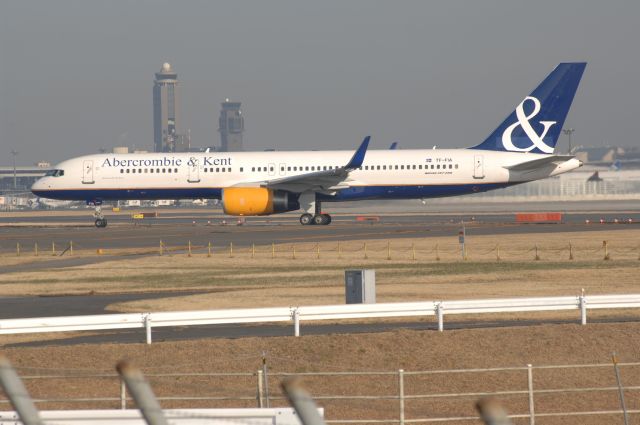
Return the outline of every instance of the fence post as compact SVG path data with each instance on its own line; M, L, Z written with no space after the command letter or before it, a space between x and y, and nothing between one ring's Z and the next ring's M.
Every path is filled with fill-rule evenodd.
M292 316L294 324L294 336L298 337L299 335L300 337L300 327L299 312L297 308L295 308L292 313Z
M55 256L56 254L55 245L55 241L52 241L52 256Z
M605 240L604 242L603 240L604 256L603 260L610 260L609 252L608 251L608 242Z
M399 421L400 425L404 425L405 421L405 407L404 384L404 370L399 368L398 373L398 377L399 399Z
M232 258L233 256L233 242L230 242L229 249L229 258Z
M151 344L152 342L152 336L151 332L152 328L151 321L151 316L150 314L146 314L144 318L144 323L146 334L146 344Z
M364 242L364 259L368 259L367 250L367 244L368 243Z
M262 408L264 407L263 402L263 374L262 370L258 370L257 373L257 392L258 408Z
M536 243L535 248L535 255L534 259L535 261L539 261L540 259L538 252L538 247Z
M70 255L73 255L73 241L70 241L69 247Z
M416 260L415 243L412 242L411 248L412 252L412 260L414 261Z
M34 247L35 256L38 256L38 244L39 243L35 242Z
M387 244L387 260L391 260L391 256L390 241L388 241Z
M614 369L615 374L618 387L621 407L623 413L624 425L628 425L628 414L625 401L624 392L619 372L618 365L617 357L615 352L612 353L612 358Z
M581 325L586 325L587 323L587 306L586 299L584 293L584 288L583 288L580 296L579 297L579 306L581 313Z
M293 244L292 247L292 259L296 259L296 251L295 244Z
M444 311L444 307L442 302L438 302L436 305L436 311L438 323L438 330L439 332L443 332L443 325L444 325L443 321Z
M252 243L251 258L254 259L255 257L255 243Z
M530 425L535 425L535 413L534 404L533 383L532 368L532 364L527 364L528 387L529 401L529 410L530 422L529 420Z
M120 380L120 404L121 410L126 410L126 386L124 381L121 377Z
M319 259L320 259L320 246L318 242L316 245L316 258Z
M208 248L207 257L211 257L211 243L209 240L208 244Z
M162 256L163 254L163 245L162 240L160 240L159 245L159 255Z
M496 246L496 260L499 262L501 260L500 255L500 247L498 243Z
M436 242L435 249L436 261L440 261L439 250L438 242L437 244Z
M572 244L573 243L569 242L569 260L573 260L574 258L573 253Z
M192 255L192 247L190 239L188 242L188 257L191 257Z
M266 358L266 353L264 350L262 353L262 363L263 369L262 367L264 382L263 386L264 384L265 404L266 408L270 408L269 392L268 377L268 372Z
M276 243L272 242L272 254L271 258L274 259L275 257L275 244Z
M17 242L16 247L16 256L20 256L20 244L21 243Z

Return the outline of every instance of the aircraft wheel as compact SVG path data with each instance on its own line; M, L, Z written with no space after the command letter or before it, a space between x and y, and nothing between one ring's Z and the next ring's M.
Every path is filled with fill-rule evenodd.
M105 219L100 219L100 218L95 220L95 226L98 228L103 228L107 226L107 220Z
M325 218L325 222L322 224L326 225L330 224L332 220L331 216L328 214L323 214L323 215Z
M326 224L326 219L324 215L322 214L318 214L313 217L313 224L320 225L322 225Z
M307 225L314 224L313 217L311 214L305 213L300 216L300 223L303 225Z

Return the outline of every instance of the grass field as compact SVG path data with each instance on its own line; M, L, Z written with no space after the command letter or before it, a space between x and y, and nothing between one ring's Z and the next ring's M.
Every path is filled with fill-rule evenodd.
M184 247L171 247L160 256L151 249L144 252L107 252L99 257L94 252L75 250L74 256L100 258L107 261L76 267L55 267L56 261L65 261L66 257L22 255L0 257L0 266L26 266L24 271L0 274L0 295L47 295L145 292L165 293L167 298L121 303L108 307L115 311L186 310L219 308L327 304L344 303L343 275L346 268L375 268L378 302L529 296L575 295L584 289L587 294L639 293L639 230L623 232L558 233L468 237L468 259L463 262L456 238L403 239L368 241L365 259L364 242L322 243L305 244L270 246L236 249L231 254L227 247L215 247L210 257L205 247L194 247L190 257ZM435 332L403 330L373 334L304 336L292 337L221 339L143 344L108 344L11 348L7 345L26 341L63 338L72 334L24 335L0 337L1 350L18 366L21 375L73 375L74 379L27 380L34 397L117 397L119 390L116 378L78 379L83 374L112 371L117 359L126 358L142 366L147 374L162 372L254 372L261 367L261 354L266 352L270 371L276 372L432 370L438 369L609 362L612 350L618 352L621 361L639 361L638 322L579 325L548 325ZM182 376L170 378L150 378L157 395L237 395L251 398L255 390L255 378L218 377L214 379ZM407 379L407 394L526 389L526 382L520 374L486 375L482 377ZM353 377L305 379L313 394L395 394L395 375L386 380ZM397 418L396 402L347 401L322 401L328 419ZM538 396L536 412L619 408L615 395L596 392L591 395ZM535 388L568 388L598 384L615 385L610 368L601 375L589 369L576 369L570 373L536 373ZM412 401L407 403L407 418L474 414L472 398L454 400ZM163 402L163 407L254 407L255 400L210 402ZM620 417L545 418L544 424L594 424L622 421ZM526 403L512 398L502 399L513 413L526 411ZM622 374L626 385L640 385L640 370ZM578 321L577 311L536 315ZM50 268L29 270L26 265L43 261L55 261ZM76 403L39 404L43 408L79 408ZM638 392L629 390L628 407L638 409ZM117 402L85 405L81 408L116 408ZM278 397L278 378L273 375L270 391ZM589 319L610 317L609 312L592 312ZM192 296L171 296L175 291L199 291ZM637 311L620 311L629 320ZM517 316L501 315L500 319L517 321ZM607 261L602 241L607 241ZM272 403L283 406L282 399Z

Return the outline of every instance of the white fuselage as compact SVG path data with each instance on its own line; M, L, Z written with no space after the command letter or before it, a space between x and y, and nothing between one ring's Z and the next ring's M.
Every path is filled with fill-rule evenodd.
M138 199L220 198L222 189L232 187L259 187L278 179L343 167L353 155L352 151L271 151L267 152L103 154L79 157L59 163L55 168L63 171L62 175L44 177L34 184L32 191L38 196L56 199L95 201ZM558 163L549 163L534 169L516 171L505 168L548 156L543 154L464 149L431 149L427 150L368 150L361 167L352 171L340 182L311 189L324 201L371 199L392 199L452 196L489 190L548 177L569 171L580 166L580 161L571 159Z

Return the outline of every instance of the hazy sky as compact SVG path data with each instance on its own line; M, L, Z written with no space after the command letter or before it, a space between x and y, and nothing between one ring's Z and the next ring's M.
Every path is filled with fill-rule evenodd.
M245 119L245 146L246 150L355 148L365 135L372 135L372 147L385 148L394 140L404 147L465 147L480 143L559 61L588 61L587 69L565 126L575 127L574 144L596 146L604 144L640 145L637 133L640 105L640 1L367 1L66 1L1 0L0 5L0 165L10 165L10 149L19 150L18 163L29 164L41 159L53 162L122 145L152 149L152 89L154 74L168 60L180 79L182 128L190 128L194 146L220 145L217 121L221 102L226 97L242 102Z

